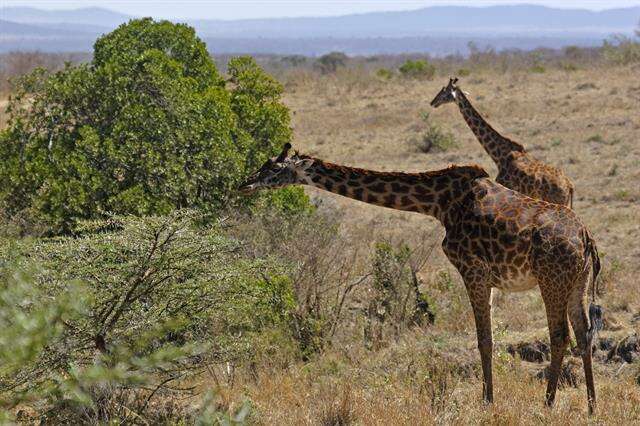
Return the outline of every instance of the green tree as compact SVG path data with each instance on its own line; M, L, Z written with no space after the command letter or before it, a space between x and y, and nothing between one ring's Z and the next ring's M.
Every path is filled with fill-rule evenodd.
M330 53L323 55L317 59L316 64L317 68L324 74L335 73L339 67L344 67L348 58L347 55L341 52L330 52Z
M435 66L429 63L425 60L416 60L414 61L409 59L399 67L399 71L402 76L410 78L417 78L432 79L435 74Z
M10 103L8 128L0 134L0 208L10 215L22 212L50 224L54 232L68 230L75 219L96 217L104 212L141 215L166 213L177 208L199 208L210 213L237 201L234 189L242 178L270 155L274 155L291 136L288 111L281 101L282 87L259 68L251 58L241 58L231 61L229 68L231 84L227 85L218 73L202 42L188 26L143 19L131 21L97 40L92 63L68 67L50 76L41 69L21 79ZM292 189L291 193L301 197L301 189Z

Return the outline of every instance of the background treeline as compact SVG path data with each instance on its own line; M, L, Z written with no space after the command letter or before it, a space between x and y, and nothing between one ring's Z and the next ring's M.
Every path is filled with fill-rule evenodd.
M400 68L408 61L424 61L432 65L438 75L464 74L472 72L495 72L522 71L543 72L547 69L561 69L569 71L586 68L635 63L640 62L640 43L638 38L615 36L604 41L602 47L589 47L569 46L562 49L540 48L526 51L513 49L497 50L490 47L479 48L475 43L468 43L469 55L449 55L441 57L435 57L423 54L405 54L362 56L348 56L341 52L333 52L320 56L251 54L257 63L268 73L284 83L301 78L301 74L315 76L334 72L342 68L357 70L365 76L402 74ZM92 55L86 53L68 53L60 54L33 52L13 52L0 55L0 93L8 93L10 89L9 79L26 73L38 66L53 70L59 69L68 61L75 63L89 61ZM225 71L229 61L234 55L214 55L214 61L221 70Z

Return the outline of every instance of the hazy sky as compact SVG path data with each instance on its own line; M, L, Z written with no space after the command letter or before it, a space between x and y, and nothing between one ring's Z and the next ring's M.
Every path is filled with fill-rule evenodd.
M585 8L596 10L618 7L624 7L640 5L640 0L508 0L504 1L490 0L398 0L394 1L386 0L278 0L248 0L226 1L214 0L187 1L173 0L169 1L157 0L87 0L83 1L35 0L0 0L0 6L28 6L49 9L65 9L96 6L103 7L133 15L161 18L186 19L200 18L207 19L235 19L292 16L316 16L339 15L374 11L407 10L436 5L455 5L486 6L500 4L536 4L567 8Z

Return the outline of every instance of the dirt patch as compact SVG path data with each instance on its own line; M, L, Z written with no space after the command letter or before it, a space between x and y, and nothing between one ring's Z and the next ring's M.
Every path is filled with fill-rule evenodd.
M624 338L611 348L607 356L607 362L621 362L632 363L636 360L640 359L640 337L637 333Z
M517 353L523 361L541 363L550 360L550 346L545 342L537 340L533 342L522 342L515 345L509 345L506 350L514 357Z
M558 385L560 388L568 386L576 388L584 381L582 363L576 358L569 358L569 360L563 363L560 374ZM548 380L549 376L549 365L536 374L536 378L543 380Z

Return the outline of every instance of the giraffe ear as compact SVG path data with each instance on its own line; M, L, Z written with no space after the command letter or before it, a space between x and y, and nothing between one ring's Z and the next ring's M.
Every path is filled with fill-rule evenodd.
M284 161L287 157L288 153L292 146L291 144L287 142L283 147L283 149L282 151L276 159L276 163L279 163Z

